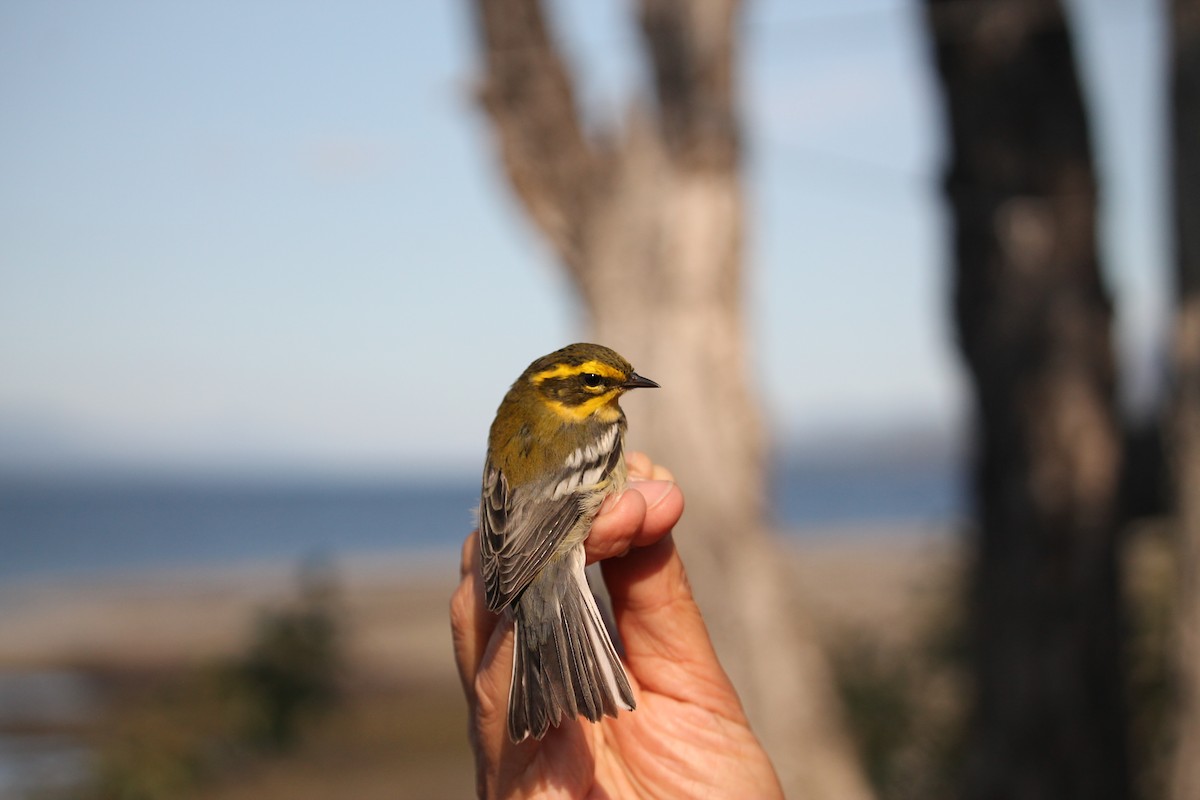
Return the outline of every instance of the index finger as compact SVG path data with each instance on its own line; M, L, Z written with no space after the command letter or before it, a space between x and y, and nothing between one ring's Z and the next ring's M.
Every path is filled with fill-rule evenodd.
M631 478L625 491L619 496L607 499L594 521L585 543L588 563L623 555L633 548L650 545L666 535L679 519L683 506L683 496L678 486L670 480L643 480Z
M663 466L655 463L644 453L637 451L629 451L626 455L626 462L630 480L641 479L675 481L674 477L670 470Z

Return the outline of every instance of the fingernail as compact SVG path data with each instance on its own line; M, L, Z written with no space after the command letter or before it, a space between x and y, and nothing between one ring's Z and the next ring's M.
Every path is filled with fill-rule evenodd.
M675 485L673 481L631 479L629 486L644 495L647 509L652 509L657 505L671 492Z

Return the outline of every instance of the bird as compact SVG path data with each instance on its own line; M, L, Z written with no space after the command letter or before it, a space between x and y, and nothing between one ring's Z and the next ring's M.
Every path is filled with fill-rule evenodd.
M506 392L490 428L479 510L481 565L487 609L514 620L513 664L507 714L508 735L514 743L543 737L549 728L581 714L592 722L636 708L631 686L586 578L584 542L605 497L622 492L628 475L623 453L627 419L617 400L633 388L660 388L658 383L637 374L629 362L609 347L577 342L533 361Z

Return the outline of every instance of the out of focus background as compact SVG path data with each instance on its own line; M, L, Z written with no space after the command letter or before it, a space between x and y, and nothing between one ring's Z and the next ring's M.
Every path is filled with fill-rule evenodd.
M1195 386L1196 249L1176 242L1195 206L1195 155L1177 146L1198 108L1196 4L1106 0L956 0L551 2L156 4L10 3L0 9L0 781L0 798L463 797L475 787L446 617L493 412L508 385L533 358L581 338L611 343L664 389L627 403L633 444L675 469L691 502L679 538L724 657L791 793L811 798L1197 797L1200 736L1170 712L1200 700L1200 649L1188 637L1197 556ZM748 585L770 596L787 631L740 599Z

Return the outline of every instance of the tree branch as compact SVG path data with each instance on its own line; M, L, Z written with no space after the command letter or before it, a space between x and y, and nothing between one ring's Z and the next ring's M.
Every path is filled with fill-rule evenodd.
M1171 106L1174 165L1172 170L1177 246L1176 266L1177 292L1181 300L1200 297L1200 233L1195 222L1200 219L1200 127L1200 3L1195 0L1176 0L1171 5L1172 41Z
M651 58L663 139L673 159L690 167L731 170L736 167L739 150L739 134L734 98L734 49L737 31L736 17L740 0L642 0L640 17L641 27Z
M571 77L546 24L540 0L474 0L477 34L486 58L485 74L478 98L493 122L506 171L517 194L533 220L577 278L581 269L581 237L598 173L598 158L587 142L576 110Z

